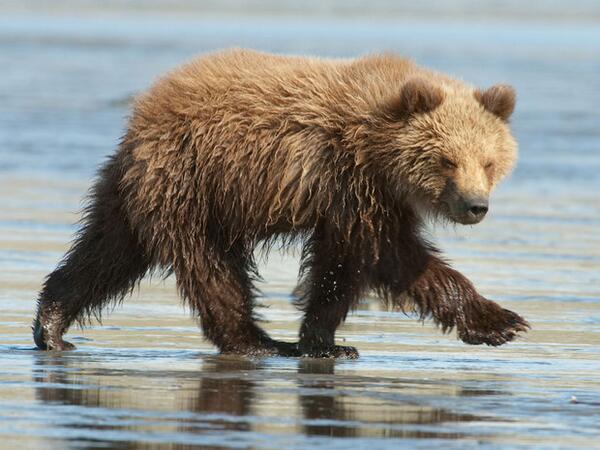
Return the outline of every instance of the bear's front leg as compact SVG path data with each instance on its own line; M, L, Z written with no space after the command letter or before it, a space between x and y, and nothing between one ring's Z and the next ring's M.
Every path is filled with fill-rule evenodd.
M304 248L302 267L304 276L296 290L298 297L296 304L305 312L300 331L299 350L305 356L320 358L344 358L353 359L358 358L358 352L355 347L335 345L335 331L345 319L350 309L357 304L365 288L364 273L357 265L357 260L347 248L334 237L326 239L322 230L318 230Z
M411 242L406 240L412 244L381 259L376 277L377 282L389 302L403 309L407 301L412 301L415 308L422 318L432 317L436 324L446 331L457 328L458 336L463 342L470 344L483 344L497 346L513 340L519 333L527 331L530 327L527 321L515 313L503 308L496 303L481 296L469 280L433 254L434 249L415 240Z
M514 312L503 308L496 303L481 296L467 278L437 258L431 257L427 264L425 271L418 277L408 291L409 296L420 306L421 314L429 312L444 328L449 328L453 325L457 327L458 337L464 342L470 344L485 344L493 346L497 346L513 340L521 332L526 332L530 327L527 321Z

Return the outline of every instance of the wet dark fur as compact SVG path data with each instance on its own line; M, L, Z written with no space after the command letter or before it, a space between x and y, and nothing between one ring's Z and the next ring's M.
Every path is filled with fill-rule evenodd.
M71 248L54 272L48 276L41 292L38 304L38 312L34 325L34 336L37 346L42 349L49 347L59 349L72 347L61 339L72 322L78 320L81 324L92 315L100 319L102 306L112 302L120 302L133 288L150 267L150 260L131 229L123 209L123 202L118 186L125 164L124 151L110 159L99 173L98 180L89 195L89 206L85 209L81 228Z
M284 120L292 107L300 109L289 92L283 101L270 103L262 114L255 102L218 105L208 114L203 110L193 111L194 117L216 117L222 122L216 127L189 121L189 76L174 76L161 81L151 93L139 101L119 151L104 165L92 190L80 233L57 269L48 276L40 294L33 335L39 349L72 349L61 337L75 320L81 323L100 313L108 304L120 302L146 272L157 269L175 274L179 291L199 321L204 335L224 353L303 355L322 357L357 357L356 348L335 346L335 331L366 292L374 289L390 307L417 312L422 319L430 318L446 332L455 327L464 343L496 345L509 341L529 326L521 317L482 297L468 280L440 259L437 250L421 236L422 221L408 201L399 192L387 173L374 166L373 157L363 158L359 152L365 145L383 149L381 160L390 168L398 156L384 149L388 126L402 129L403 124L377 115L373 127L381 135L369 134L362 119L347 118L352 127L338 133L335 115L359 114L343 108L323 111L328 126L314 127L314 115L307 113L306 126L299 126L304 119ZM304 313L298 344L274 341L258 326L254 311L256 292L252 282L258 277L253 252L258 245L270 246L280 238L285 243L303 240L302 270L297 303ZM273 70L281 64L304 71L297 60L266 56ZM374 68L390 66L403 71L408 62L374 59ZM268 134L252 136L253 130L263 131L265 122L277 127L277 139L269 139ZM226 111L236 108L250 108L248 114L225 121ZM361 62L348 67L350 78L366 71ZM219 157L209 152L226 144L232 147ZM261 119L260 125L244 124L239 117ZM308 80L306 89L298 87L303 95L316 84ZM298 160L283 154L281 147L298 156ZM437 96L424 98L429 103L440 102ZM422 100L406 97L411 104ZM260 90L268 90L261 78Z

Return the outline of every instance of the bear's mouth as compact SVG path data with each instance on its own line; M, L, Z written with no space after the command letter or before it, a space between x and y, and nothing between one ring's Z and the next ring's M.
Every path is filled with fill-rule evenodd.
M464 215L457 217L455 216L451 218L452 221L459 224L464 225L472 225L480 223L483 219L485 215L479 216L468 214L469 215Z

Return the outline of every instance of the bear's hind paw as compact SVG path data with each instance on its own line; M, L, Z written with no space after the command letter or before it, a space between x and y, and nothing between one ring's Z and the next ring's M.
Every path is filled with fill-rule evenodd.
M75 345L69 342L65 341L60 337L48 338L44 329L39 320L36 320L33 329L33 333L34 341L38 349L48 351L68 351L76 349Z

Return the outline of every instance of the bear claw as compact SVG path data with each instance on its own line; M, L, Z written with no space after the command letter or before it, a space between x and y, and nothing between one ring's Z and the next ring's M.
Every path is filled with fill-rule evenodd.
M527 332L531 327L527 321L517 314L509 310L503 308L491 301L485 300L485 307L479 318L474 320L470 320L468 325L458 323L458 336L464 343L475 345L485 344L491 346L499 346L505 343L513 340L521 333Z

